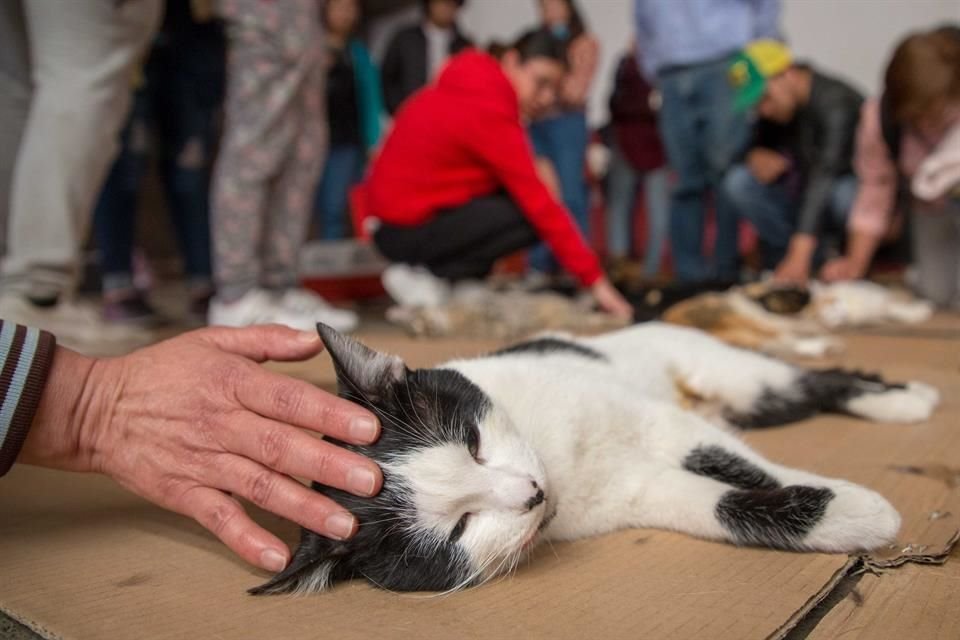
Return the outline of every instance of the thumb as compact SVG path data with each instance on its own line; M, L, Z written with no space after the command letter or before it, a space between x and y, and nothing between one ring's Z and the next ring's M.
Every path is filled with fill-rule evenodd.
M309 359L323 350L323 345L316 331L299 331L283 325L269 324L239 328L213 327L198 330L189 335L201 341L227 352L242 356L258 362L270 360L279 361L299 361Z

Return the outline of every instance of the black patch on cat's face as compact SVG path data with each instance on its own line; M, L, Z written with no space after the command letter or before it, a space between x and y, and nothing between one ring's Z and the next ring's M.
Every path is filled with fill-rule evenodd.
M820 521L829 503L836 495L830 489L795 485L774 489L732 490L723 495L716 507L715 513L719 521L732 535L737 544L765 546L788 550L802 550L802 540Z
M847 402L867 393L879 393L895 389L904 389L906 385L886 382L878 375L857 371L834 369L804 371L788 391L765 390L748 413L726 413L725 417L730 423L742 428L761 428L786 424L804 419L821 412L848 413Z
M762 293L752 298L767 311L778 315L794 315L799 313L809 304L811 297L809 290L805 287L797 286L784 286Z
M566 354L576 355L595 360L605 361L606 357L602 354L581 344L552 337L545 337L518 343L495 352L490 355L497 356L523 353L539 355Z
M683 461L683 468L695 474L708 477L741 489L774 489L780 487L780 483L759 467L738 455L731 453L719 446L699 446L690 452Z
M363 498L315 483L311 486L353 513L359 521L359 531L352 539L340 542L327 539L304 528L300 544L288 568L251 593L282 593L298 590L317 571L329 572L324 584L363 577L378 587L399 591L442 591L456 587L469 577L473 568L461 548L447 539L412 530L417 518L412 492L401 479L384 470L383 488L376 497ZM452 441L469 449L476 440L476 423L491 409L489 397L457 371L441 369L415 370L397 367L397 359L373 351L325 327L321 333L337 369L341 396L367 408L379 418L383 430L376 444L358 447L331 439L334 444L368 457L383 465L399 454ZM371 362L384 370L370 369Z

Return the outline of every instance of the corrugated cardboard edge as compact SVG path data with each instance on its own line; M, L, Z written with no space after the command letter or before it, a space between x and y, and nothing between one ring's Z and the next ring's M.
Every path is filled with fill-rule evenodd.
M31 620L19 615L14 611L0 605L0 612L22 625L28 628L29 630L47 640L64 640L61 636L47 629L43 626Z
M960 530L954 530L952 536L938 549L922 553L914 553L906 552L892 558L875 558L868 555L851 556L846 564L837 571L826 584L799 609L779 628L769 636L767 640L784 640L822 603L841 588L844 582L852 577L861 575L865 572L870 572L878 575L909 563L941 565L945 563L960 539ZM820 613L819 618L823 618L832 606ZM842 596L836 600L835 604L842 600ZM843 596L851 589L845 589Z
M768 636L768 640L781 640L797 626L815 607L826 599L838 586L842 581L854 572L861 563L860 557L850 557L842 567L836 571L829 581L816 593L781 626L772 634Z

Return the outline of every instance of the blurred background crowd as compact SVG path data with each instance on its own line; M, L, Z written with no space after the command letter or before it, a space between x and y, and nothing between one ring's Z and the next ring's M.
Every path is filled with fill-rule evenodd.
M837 47L844 59L810 62L793 49L778 0L7 0L0 5L0 317L80 340L136 335L170 323L239 326L270 321L308 329L318 320L348 331L359 323L355 300L385 293L399 306L442 306L457 286L505 274L531 290L583 290L601 310L625 320L633 316L636 283L716 289L763 276L790 283L855 279L892 269L921 295L946 308L960 302L960 14L953 2L849 1L843 15L912 13L922 23L865 61L854 40ZM868 85L849 77L851 59L879 76ZM178 305L160 310L155 297L172 281ZM833 16L818 15L827 33Z

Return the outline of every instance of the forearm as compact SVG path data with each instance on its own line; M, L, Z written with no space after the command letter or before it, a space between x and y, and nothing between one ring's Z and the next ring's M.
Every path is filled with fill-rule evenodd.
M55 359L56 342L51 334L0 320L0 394L0 476L4 475L21 455L29 436L30 429L42 400Z
M880 243L881 237L861 232L853 232L848 238L847 257L857 265L862 272L866 271L872 260L875 252Z
M92 383L98 361L62 347L57 347L38 408L18 461L23 463L72 471L90 471L96 468L94 450L95 439L89 431L99 423L93 417L95 402L92 394L96 385Z

